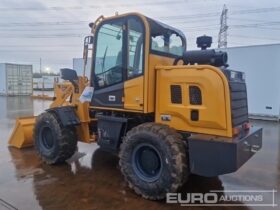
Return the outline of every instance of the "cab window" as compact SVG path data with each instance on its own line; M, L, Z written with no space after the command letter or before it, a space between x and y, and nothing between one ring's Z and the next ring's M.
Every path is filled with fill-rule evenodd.
M150 50L152 54L155 54L174 58L180 56L182 56L186 48L186 39L184 35L181 31L177 29L155 20L148 18L147 18L150 28Z
M182 40L180 36L179 36L174 33L170 35L169 40L169 52L172 54L180 56L183 54L184 50L182 46L183 46Z
M143 25L141 21L136 18L132 18L128 20L128 56L127 75L127 79L130 79L138 76L143 74L143 50L144 30Z
M123 25L124 25L123 21L114 21L113 23L109 23L102 25L99 29L97 36L96 51L94 67L95 73L95 87L100 88L112 85L121 82L123 79L123 53L122 55L123 47Z
M182 39L180 36L175 33L169 32L171 33L168 33L158 34L151 37L152 40L151 49L155 51L178 56L182 56L184 49Z

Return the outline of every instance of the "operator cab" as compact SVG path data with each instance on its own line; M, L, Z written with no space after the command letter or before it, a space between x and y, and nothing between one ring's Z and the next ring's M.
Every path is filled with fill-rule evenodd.
M149 54L153 54L166 57L175 58L182 55L186 47L186 39L182 32L172 27L141 15L133 14L122 15L104 19L98 24L94 33L94 38L91 83L95 90L91 105L96 108L100 107L126 109L125 104L125 90L128 83L132 80L138 80L141 76L143 81L144 76L148 71ZM135 109L142 112L144 108L143 102L142 104L130 106L129 109ZM140 102L144 100L143 95L144 95L142 86L139 97ZM139 82L136 86L141 86ZM126 103L131 105L131 102Z

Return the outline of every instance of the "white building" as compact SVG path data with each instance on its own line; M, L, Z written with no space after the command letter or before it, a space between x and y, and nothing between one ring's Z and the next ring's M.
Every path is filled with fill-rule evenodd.
M234 47L226 49L228 53L228 57L229 69L245 72L246 76L247 89L249 114L253 117L262 118L266 117L273 118L278 120L280 117L280 50L280 44L275 44L271 45L260 45L254 46ZM73 69L77 70L78 75L82 75L83 69L83 59L79 58L73 58ZM88 76L90 72L88 64L87 68Z
M250 114L256 116L269 117L273 117L279 120L280 114L280 82L279 84L280 76L280 44L274 44L270 45L259 45L255 46L235 47L227 49L228 54L228 58L229 68L232 69L245 72L246 76L247 89L248 99L248 106Z

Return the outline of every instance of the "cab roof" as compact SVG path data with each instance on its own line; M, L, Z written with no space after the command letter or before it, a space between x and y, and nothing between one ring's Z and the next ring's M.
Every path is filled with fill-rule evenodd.
M161 22L145 16L150 25L151 36L156 36L162 33L163 32L165 33L169 31L175 32L178 35L184 38L185 40L185 36L183 32L178 29Z

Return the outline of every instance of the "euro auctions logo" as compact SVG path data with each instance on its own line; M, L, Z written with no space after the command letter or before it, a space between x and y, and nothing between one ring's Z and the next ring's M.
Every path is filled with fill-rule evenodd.
M266 206L275 207L279 205L275 201L275 194L278 192L275 190L239 190L241 191L233 190L213 190L206 193L167 193L166 199L166 203L173 204L179 204L182 206L262 206Z

